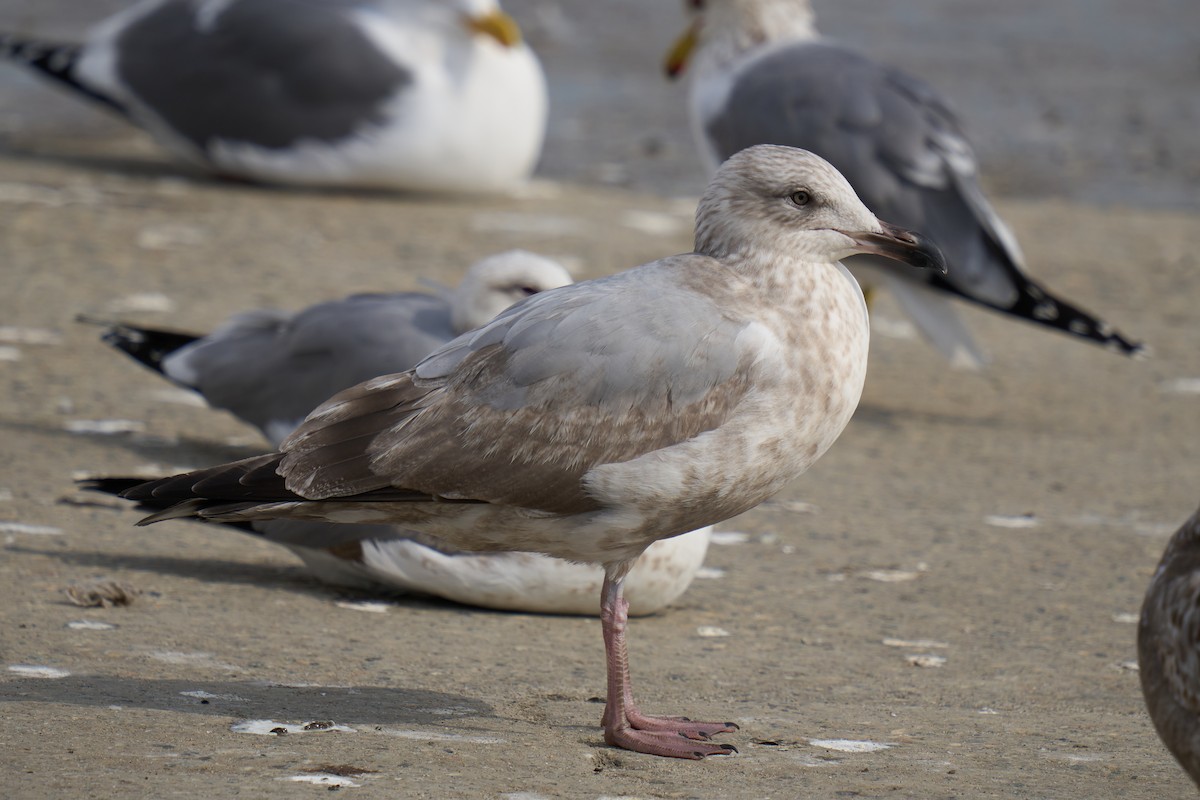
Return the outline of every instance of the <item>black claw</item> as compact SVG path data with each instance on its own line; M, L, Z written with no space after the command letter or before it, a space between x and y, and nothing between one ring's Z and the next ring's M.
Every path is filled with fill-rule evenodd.
M740 730L740 726L735 723L731 722L725 722L724 724L725 726L734 730Z
M713 753L707 753L700 751L693 751L692 755L698 759L702 759L708 755L725 755L739 752L735 746L731 744L719 743L712 746L719 748L725 752Z

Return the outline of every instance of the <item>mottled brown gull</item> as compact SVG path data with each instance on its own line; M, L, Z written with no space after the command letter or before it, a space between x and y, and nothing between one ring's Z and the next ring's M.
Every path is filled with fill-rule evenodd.
M1162 741L1194 781L1200 787L1200 511L1196 511L1173 536L1167 546L1144 599L1138 630L1138 665L1144 697L1149 714Z
M458 335L483 325L519 299L573 282L559 263L527 251L513 250L489 256L470 266L459 285L438 295L415 292L359 295L321 303L294 313L267 309L239 314L206 336L121 324L105 331L105 341L178 384L197 392L212 406L226 410L259 428L275 448L314 408L334 394L373 377L411 369L420 359ZM595 615L603 574L601 568L527 552L474 553L455 550L417 532L390 525L355 525L287 519L259 521L236 526L289 549L323 582L370 591L421 593L471 605L528 612ZM664 608L684 593L701 567L709 544L709 527L654 543L632 568L625 587L632 614L651 614ZM88 488L117 494L141 479L98 478L87 482Z
M492 0L142 0L97 25L82 44L57 44L11 34L0 34L0 55L24 64L119 113L146 130L177 156L223 175L279 184L397 188L404 190L470 192L509 190L529 177L539 157L546 123L546 87L539 62L522 40L518 25Z
M1120 334L1105 322L1053 293L1029 274L1016 239L988 201L979 185L977 159L958 119L944 99L926 82L818 35L809 0L687 0L700 13L668 57L669 73L690 72L689 108L696 142L711 169L733 153L757 143L803 147L825 158L845 175L866 205L881 218L923 232L941 248L951 271L946 275L897 274L869 256L851 258L846 264L866 286L883 286L893 295L927 340L957 366L979 368L988 360L948 300L954 296L1015 318L1052 328L1128 355L1139 355L1146 348Z
M734 749L709 738L737 726L644 715L633 702L625 640L627 613L622 584L633 561L653 542L729 518L771 497L815 462L839 436L857 406L865 377L869 328L863 293L839 260L854 253L875 253L921 268L945 269L937 249L912 234L881 222L862 205L845 179L820 157L793 148L758 146L735 155L718 170L697 207L695 252L662 259L609 277L544 292L515 306L481 329L457 338L405 373L374 379L340 394L316 410L282 445L282 452L148 483L125 493L130 499L168 507L142 523L178 517L244 520L279 517L405 524L462 549L531 551L604 566L601 617L609 672L603 738L611 745L664 756L700 758Z

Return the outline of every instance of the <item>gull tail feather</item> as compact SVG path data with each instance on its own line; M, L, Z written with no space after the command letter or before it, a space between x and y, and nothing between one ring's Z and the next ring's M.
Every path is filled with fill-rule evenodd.
M233 523L276 518L324 519L323 510L347 504L438 503L438 499L426 493L387 486L370 491L316 501L291 491L279 471L283 454L272 453L195 471L148 481L125 478L91 479L80 482L83 488L105 491L137 503L139 508L154 512L136 524L145 525L170 519L195 518L210 522Z
M203 518L200 513L209 505L209 501L201 497L172 504L166 508L151 514L139 520L136 525L140 527L167 520L178 519Z
M176 505L174 500L159 500L153 497L147 497L137 501L135 508L140 511L150 512L148 516L136 524L142 525L167 519L186 517L203 522L213 521L193 513L198 509L192 507L184 508ZM148 482L144 477L104 476L83 479L76 482L81 489L122 497L131 490ZM254 535L263 535L248 522L228 521L220 524Z

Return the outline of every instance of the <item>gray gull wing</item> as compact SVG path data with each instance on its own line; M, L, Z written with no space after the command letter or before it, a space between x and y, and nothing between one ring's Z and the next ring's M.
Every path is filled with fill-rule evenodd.
M115 41L115 75L147 109L202 151L222 140L243 142L267 148L284 148L305 140L336 141L384 120L383 106L411 82L411 74L370 40L352 12L371 13L368 2L296 3L289 0L238 0L225 4L208 4L217 10L206 14L203 4L166 1L136 19L121 31ZM319 58L297 57L319 52Z
M319 304L294 315L271 311L255 311L239 315L209 335L163 359L163 371L169 377L200 392L212 406L226 410L258 427L276 443L313 409L337 391L377 376L407 369L438 346L454 337L448 304L444 299L421 293L359 295Z
M865 204L882 218L927 234L937 242L952 267L944 281L998 305L1012 302L1015 292L1007 276L1022 262L1003 225L976 187L976 159L954 115L927 84L833 43L798 43L772 50L740 71L719 114L707 121L707 131L722 158L758 142L803 146L822 155L843 173Z

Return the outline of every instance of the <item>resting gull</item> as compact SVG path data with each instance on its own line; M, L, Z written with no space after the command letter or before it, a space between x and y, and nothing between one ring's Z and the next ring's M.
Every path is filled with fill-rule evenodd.
M987 360L946 298L955 296L1020 319L1051 327L1131 356L1143 352L1144 346L1127 339L1106 323L1059 297L1028 275L1016 239L991 206L978 183L976 158L957 118L937 92L921 80L819 36L808 0L687 0L699 13L668 56L667 72L678 76L691 61L689 104L694 136L710 168L750 144L769 143L806 148L824 157L845 175L866 205L883 218L927 234L942 250L951 269L946 276L903 274L881 268L876 257L856 257L847 264L866 286L886 286L913 320L921 333L957 366L980 368Z
M380 375L408 370L426 355L460 334L483 325L517 301L543 291L572 283L571 275L559 263L527 251L513 250L489 256L471 265L458 286L439 295L416 292L356 295L315 305L298 312L264 309L238 314L205 336L115 324L104 333L104 340L179 385L198 392L213 407L224 409L258 428L275 448L316 407L339 391Z
M518 25L490 0L144 0L97 25L81 44L55 44L13 35L0 35L0 54L23 63L118 112L145 129L176 155L226 176L278 184L393 188L421 191L502 191L518 185L531 174L540 153L548 110L544 77L534 53L522 42Z
M197 391L211 404L257 426L275 447L318 405L336 393L375 376L403 371L455 336L485 324L511 304L539 292L573 282L560 264L527 251L515 250L490 256L470 266L460 285L441 296L413 292L361 295L319 304L294 314L266 309L239 315L206 337L126 325L111 326L103 339L180 385ZM269 520L237 527L291 549L320 580L339 586L428 594L467 604L507 610L594 615L604 573L599 568L532 553L474 553L455 550L417 532L390 525L344 525L298 520ZM668 606L689 586L704 561L711 530L707 527L653 544L631 570L626 587L632 614L650 614ZM101 477L90 482L89 487L115 494L142 480Z
M1173 536L1166 548L1144 600L1138 630L1138 664L1143 693L1149 714L1162 741L1195 782L1200 786L1200 511L1197 511Z
M810 152L762 145L734 155L719 169L698 203L694 252L662 259L615 275L538 294L433 352L411 371L373 379L337 395L314 411L275 453L151 482L125 492L126 498L164 508L140 524L180 517L241 521L279 517L406 525L459 548L482 551L530 551L604 566L600 604L608 676L603 738L611 745L663 756L698 758L734 750L709 739L737 726L644 715L633 701L625 638L629 610L622 591L629 568L650 544L742 513L775 494L814 463L838 438L858 403L866 373L869 327L862 290L838 260L858 252L883 255L916 267L945 269L936 247L871 215L838 171Z

